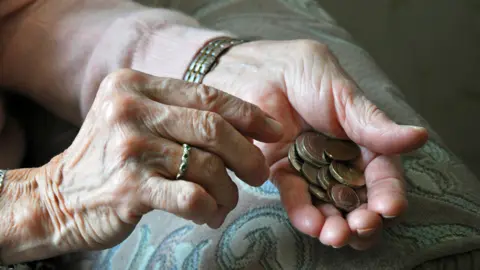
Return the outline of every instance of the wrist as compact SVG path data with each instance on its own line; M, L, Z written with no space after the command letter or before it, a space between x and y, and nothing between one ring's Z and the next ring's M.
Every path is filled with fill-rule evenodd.
M0 221L0 259L3 263L12 264L37 260L52 257L60 253L63 248L62 245L58 245L53 240L54 225L51 221L50 214L51 209L44 201L44 196L41 191L42 188L40 183L45 182L48 176L46 166L38 168L20 169L7 171L2 190L0 190L0 216L2 217Z
M96 66L105 61L105 56L116 61L102 73L92 69L88 70L90 80L83 85L93 85L80 97L81 103L81 112L84 119L94 101L98 87L105 76L109 73L121 68L129 68L155 76L182 79L190 63L201 48L211 40L221 36L234 36L230 33L199 28L198 24L192 22L188 25L180 24L167 24L158 19L158 15L154 16L159 10L148 10L135 16L134 20L125 19L119 20L109 29L97 46L91 58L90 66ZM112 39L118 45L112 50ZM143 26L139 32L138 20ZM127 33L122 36L118 33Z

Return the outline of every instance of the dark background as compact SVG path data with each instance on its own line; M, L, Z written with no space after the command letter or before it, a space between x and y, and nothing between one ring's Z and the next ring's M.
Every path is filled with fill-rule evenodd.
M370 0L366 1L350 0L317 0L338 22L342 26L351 33L356 41L369 52L394 83L404 92L410 105L425 118L442 137L446 143L479 177L480 175L480 0Z

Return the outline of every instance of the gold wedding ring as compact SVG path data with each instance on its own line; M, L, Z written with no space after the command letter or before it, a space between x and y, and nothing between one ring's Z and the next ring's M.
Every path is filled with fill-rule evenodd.
M182 178L185 174L188 167L189 161L189 155L191 148L188 144L183 144L183 153L181 159L181 163L179 167L179 171L176 177L177 180Z

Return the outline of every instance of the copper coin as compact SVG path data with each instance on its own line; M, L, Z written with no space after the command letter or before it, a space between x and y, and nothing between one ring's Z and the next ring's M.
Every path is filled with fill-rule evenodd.
M357 188L361 187L365 185L365 178L363 173L352 167L346 165L337 161L333 161L329 166L329 170L332 176L339 182L350 187Z
M305 137L307 136L306 133L301 133L303 134L299 135L295 141L295 148L297 152L296 152L300 158L301 159L305 162L306 162L315 166L318 166L314 164L315 161L307 154L305 148L304 150L304 145Z
M323 154L326 146L327 139L324 135L314 132L307 132L302 134L297 138L296 143L297 150L300 157L305 161L317 167L321 167L329 164L324 158Z
M358 207L360 206L360 200L356 192L351 188L344 185L338 184L333 186L330 190L330 195L336 207L346 211L348 212L352 211Z
M316 198L324 202L331 202L331 200L327 193L325 191L318 187L313 185L309 185L309 192Z
M334 160L343 161L348 161L353 160L360 156L360 148L356 144L351 141L329 139L326 144L325 153L328 157Z
M301 171L303 176L307 180L309 184L318 185L319 185L317 181L316 180L317 174L318 169L314 167L307 163L303 163Z
M297 172L301 172L302 165L303 161L300 159L296 153L295 146L296 145L292 144L289 149L288 154L288 159L291 165Z
M323 161L324 159L326 163L329 164L333 161L330 157L329 158L325 151L324 150L323 157Z
M338 184L338 183L331 175L328 167L323 167L318 170L317 179L317 181L321 187L325 190L329 190L333 185Z

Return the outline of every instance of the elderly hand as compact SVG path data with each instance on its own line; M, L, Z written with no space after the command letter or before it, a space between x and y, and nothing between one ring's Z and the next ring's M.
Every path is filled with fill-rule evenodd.
M238 189L227 173L227 168L233 171L248 184L258 186L268 179L269 168L262 153L247 137L266 142L272 142L280 139L282 135L281 126L255 106L230 95L210 87L192 84L177 80L160 78L129 70L123 70L108 76L102 83L92 106L75 140L66 151L53 159L45 167L47 177L40 177L36 180L40 191L44 210L49 220L43 226L49 229L50 240L58 244L63 252L81 249L99 249L113 246L126 238L143 215L154 209L166 211L199 224L207 224L213 228L220 227L227 214L237 205ZM183 143L191 145L186 173L181 179L175 180L182 159ZM6 190L8 196L9 186L5 186Z
M397 125L392 121L363 95L356 85L342 69L336 59L324 45L313 41L299 40L297 41L259 41L247 43L234 47L221 58L219 63L205 78L203 83L227 91L231 94L257 105L282 123L285 133L281 142L272 144L256 143L263 151L271 168L271 180L279 189L282 201L293 225L305 234L318 238L323 244L338 247L348 244L357 249L365 249L372 245L382 228L382 217L388 219L401 215L407 207L405 186L401 168L397 155L418 148L426 142L428 135L424 128ZM351 139L362 147L362 156L360 165L364 170L367 181L368 197L368 204L363 205L345 217L331 205L313 206L307 189L307 185L290 166L286 157L289 146L300 133L311 128L334 137Z

